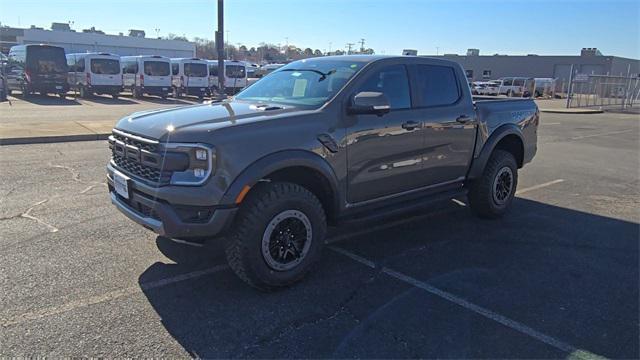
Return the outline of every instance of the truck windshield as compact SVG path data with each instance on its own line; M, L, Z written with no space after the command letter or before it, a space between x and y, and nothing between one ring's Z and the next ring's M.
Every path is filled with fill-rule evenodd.
M184 66L184 72L186 76L193 77L206 77L207 75L207 66L206 64L198 63L185 63Z
M170 72L170 67L169 62L157 61L144 61L144 74L148 76L168 76Z
M292 63L270 74L246 89L235 97L239 100L280 103L295 105L311 106L315 107L323 104L333 97L362 67L364 63L342 60L336 61L300 61Z
M118 60L112 59L91 59L90 65L91 67L91 72L95 74L106 74L110 75L119 74L120 70L120 65Z

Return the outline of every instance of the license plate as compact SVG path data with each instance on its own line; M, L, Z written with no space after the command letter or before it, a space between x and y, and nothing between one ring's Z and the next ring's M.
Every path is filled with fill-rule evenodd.
M130 179L124 175L116 171L114 171L114 186L116 193L117 193L121 196L126 199L129 199L129 191L128 184Z
M61 90L62 88L62 86L56 86L54 87L58 90Z

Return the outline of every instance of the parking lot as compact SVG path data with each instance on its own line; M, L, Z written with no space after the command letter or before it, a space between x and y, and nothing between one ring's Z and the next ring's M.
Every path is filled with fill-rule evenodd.
M0 356L219 357L250 358L392 358L405 357L482 358L638 357L639 319L639 165L638 161L640 122L637 115L604 113L591 115L543 114L536 159L521 172L519 190L512 211L502 220L488 221L474 218L461 200L444 203L427 212L415 213L368 226L331 228L328 247L316 269L299 285L271 294L257 292L236 278L226 265L219 241L199 249L156 236L125 218L110 204L104 181L108 152L105 141L0 146L0 334ZM119 99L122 103L108 114L99 100L69 100L68 111L79 117L95 108L113 124L114 118L157 104L152 100ZM40 115L60 107L42 106Z

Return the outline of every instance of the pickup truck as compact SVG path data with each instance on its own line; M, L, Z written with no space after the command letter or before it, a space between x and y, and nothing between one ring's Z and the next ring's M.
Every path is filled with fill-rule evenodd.
M467 196L471 210L481 217L496 218L507 212L516 191L519 168L531 161L536 152L539 111L530 99L473 99L462 68L454 62L433 58L380 56L331 56L295 61L271 73L227 101L135 113L118 121L109 140L112 156L107 168L108 186L112 203L129 218L163 237L200 244L209 239L224 241L228 262L238 277L260 290L271 290L290 285L303 277L320 257L328 225L382 218L456 197Z

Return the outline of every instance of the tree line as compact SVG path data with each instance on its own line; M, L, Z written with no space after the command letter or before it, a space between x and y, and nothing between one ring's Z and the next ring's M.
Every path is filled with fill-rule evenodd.
M313 49L308 47L303 49L294 45L282 46L263 42L256 47L248 47L244 45L235 46L231 44L225 44L225 59L241 60L256 63L277 63L327 55L345 55L345 51L341 50L337 50L327 54L319 49ZM192 39L196 46L196 57L207 59L217 59L217 51L214 41L207 39L196 37ZM351 54L375 54L374 50L370 48L351 51ZM187 37L170 34L164 39L185 41L189 41Z

